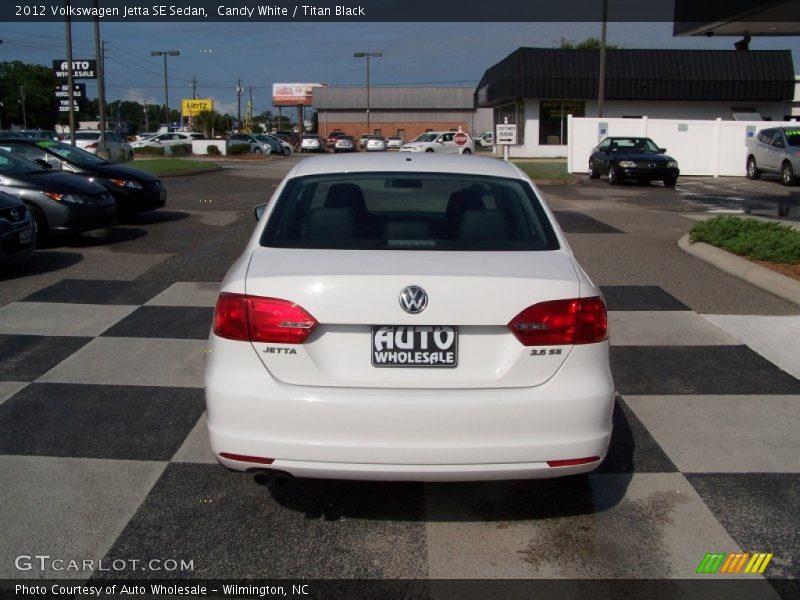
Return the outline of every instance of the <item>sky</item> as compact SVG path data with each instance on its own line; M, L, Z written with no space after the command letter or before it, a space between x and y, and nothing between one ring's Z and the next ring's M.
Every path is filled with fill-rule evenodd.
M177 108L179 98L191 98L191 80L196 77L198 98L214 98L217 111L236 113L236 88L239 77L245 88L253 87L254 114L272 109L271 92L273 83L323 82L332 85L363 85L365 81L365 61L351 56L358 51L382 51L383 57L371 59L371 85L461 85L474 88L486 69L521 46L556 47L562 37L575 41L600 36L600 23L206 23L126 23L106 22L101 24L101 38L107 42L106 96L109 103L119 99L164 104L163 59L150 56L151 50L179 50L180 56L168 58L170 105ZM64 23L0 23L0 61L18 60L52 66L52 60L66 58ZM627 48L732 49L736 37L672 37L672 23L608 23L608 43ZM72 23L73 59L94 58L94 37L91 23L76 23ZM800 68L800 37L754 37L750 49L792 49L796 68ZM95 82L85 81L89 98L95 95ZM250 92L243 94L242 112Z

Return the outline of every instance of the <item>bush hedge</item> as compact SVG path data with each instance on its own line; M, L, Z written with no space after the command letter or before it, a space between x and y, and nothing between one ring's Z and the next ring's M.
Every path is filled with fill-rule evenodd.
M170 154L173 156L187 156L192 154L192 144L177 144L169 146Z
M250 154L250 148L249 144L236 144L228 147L228 155L239 155Z
M164 156L164 147L146 146L142 147L138 147L134 148L134 153L137 154L156 156Z
M221 155L221 151L217 145L209 145L207 148L207 154L212 155Z
M690 232L691 242L704 242L722 248L735 254L753 259L779 263L796 264L800 263L800 231L776 222L766 222L754 219L729 216L719 216L696 224Z

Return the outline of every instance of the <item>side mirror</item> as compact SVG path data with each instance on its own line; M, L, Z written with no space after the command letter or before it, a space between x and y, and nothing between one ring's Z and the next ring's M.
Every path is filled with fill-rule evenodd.
M267 207L267 203L263 203L258 205L254 207L254 216L256 220L256 221L260 221Z
M667 149L665 148L659 148L658 151L659 153L663 153L662 154L667 152Z
M38 158L33 161L40 166L49 170L53 170L53 166L45 160L40 158Z

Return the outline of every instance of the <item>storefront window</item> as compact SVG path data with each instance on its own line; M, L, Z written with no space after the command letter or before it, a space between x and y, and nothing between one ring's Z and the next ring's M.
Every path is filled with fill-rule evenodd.
M539 145L564 145L568 144L567 133L567 119L569 114L575 117L585 117L585 102L580 100L548 100L540 101L539 122Z

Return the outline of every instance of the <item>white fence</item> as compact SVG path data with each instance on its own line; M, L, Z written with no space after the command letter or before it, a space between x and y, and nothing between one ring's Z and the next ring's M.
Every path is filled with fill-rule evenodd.
M797 122L699 120L662 119L592 118L570 118L568 120L568 141L567 168L570 173L584 173L588 171L588 160L594 146L606 136L632 136L649 137L678 161L681 175L731 176L744 176L747 152L747 139L755 136L762 129L784 125L798 127Z

